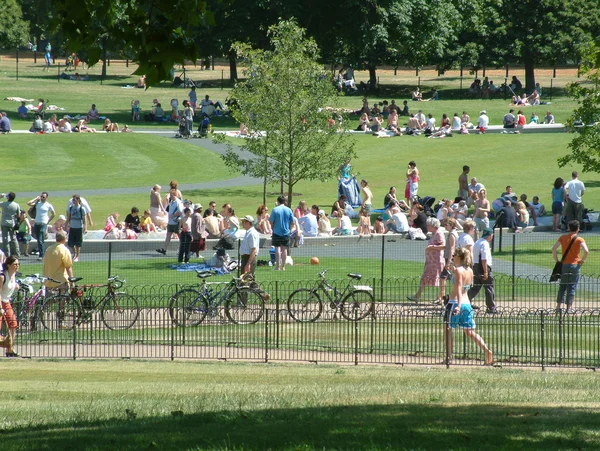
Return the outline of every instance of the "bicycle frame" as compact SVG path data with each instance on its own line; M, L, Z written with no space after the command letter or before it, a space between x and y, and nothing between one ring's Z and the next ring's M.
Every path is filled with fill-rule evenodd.
M338 308L339 308L341 301L349 290L352 281L348 281L347 285L342 291L338 291L338 289L332 285L328 283L326 279L324 273L321 277L321 280L318 285L313 291L319 291L324 294L330 304L332 303ZM329 293L333 292L335 294L333 296Z
M206 297L208 301L209 307L216 308L222 305L225 301L229 299L234 290L238 287L237 279L234 278L226 284L216 292L211 290L209 286L218 284L221 285L220 283L209 283L204 280L200 293Z

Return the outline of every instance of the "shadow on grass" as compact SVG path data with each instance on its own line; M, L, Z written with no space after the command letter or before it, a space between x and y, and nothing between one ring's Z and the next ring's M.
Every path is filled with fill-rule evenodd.
M13 430L4 430L2 436L4 448L11 449L241 449L247 450L278 449L424 449L597 449L600 445L600 439L595 431L600 419L600 413L591 409L572 408L483 405L451 407L436 405L437 400L431 400L432 405L414 404L321 407L254 411L245 410L192 414L176 411L164 417L136 418L135 411L119 412L118 417L103 421L77 420L71 423L56 422L45 426L29 426Z

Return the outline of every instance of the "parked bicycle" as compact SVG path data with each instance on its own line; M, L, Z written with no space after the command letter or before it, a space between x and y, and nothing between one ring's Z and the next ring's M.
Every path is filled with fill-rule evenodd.
M374 310L374 298L371 286L354 286L353 282L362 278L361 274L348 274L349 279L346 287L341 291L327 282L325 275L328 270L324 270L318 274L320 280L316 287L311 289L301 288L292 292L288 299L287 304L289 315L298 322L313 322L319 318L323 311L323 301L319 293L320 291L333 310L339 310L344 318L350 321L361 320L368 316Z
M31 275L26 275L24 279L17 280L19 287L11 302L19 327L20 332L34 331L37 330L37 324L39 320L40 309L45 300L47 292L44 282L48 280L59 283L53 279L39 276L39 274L33 274ZM33 284L41 284L39 289L34 292Z
M178 326L198 326L208 315L212 317L218 316L222 305L228 319L235 324L253 324L260 320L265 311L265 300L269 300L269 295L261 291L253 282L248 282L244 274L239 278L233 277L231 281L225 284L219 283L208 283L207 279L216 274L212 271L196 271L198 276L202 281L198 289L189 287L180 290L172 296L169 306L169 314L174 324Z
M134 297L124 292L115 291L122 287L125 281L120 279L116 276L110 276L107 284L82 286L73 285L68 294L61 294L48 298L41 308L41 321L45 328L53 330L62 329L73 329L77 325L91 322L96 312L100 311L100 316L105 326L112 330L130 329L137 321L140 311L137 301ZM106 294L98 299L94 297L93 289L106 287ZM82 277L70 278L69 282L74 284L83 279ZM83 295L89 291L89 295Z

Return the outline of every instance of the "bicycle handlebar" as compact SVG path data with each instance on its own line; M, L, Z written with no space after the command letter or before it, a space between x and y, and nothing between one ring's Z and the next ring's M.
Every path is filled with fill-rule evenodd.
M319 277L320 277L324 279L325 277L325 275L328 271L328 269L326 269L324 270L319 273Z

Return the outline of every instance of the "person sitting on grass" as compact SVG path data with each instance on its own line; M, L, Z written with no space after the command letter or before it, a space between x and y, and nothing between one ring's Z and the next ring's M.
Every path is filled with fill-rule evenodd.
M108 118L107 118L104 123L102 129L103 131L108 132L117 132L119 131L119 127L118 123L112 123L110 119Z
M17 110L18 116L19 117L23 119L27 119L28 115L28 110L26 106L26 102L24 101L22 101L20 106L19 106Z
M87 117L88 121L101 119L100 118L99 113L97 109L95 104L92 104L91 108L88 112Z
M86 119L82 119L80 120L79 120L75 128L74 129L75 132L84 133L95 133L97 132L96 128L90 127L88 127L89 121Z
M33 122L31 127L30 127L29 131L33 133L43 133L44 125L43 126L43 121L40 115L36 114Z

